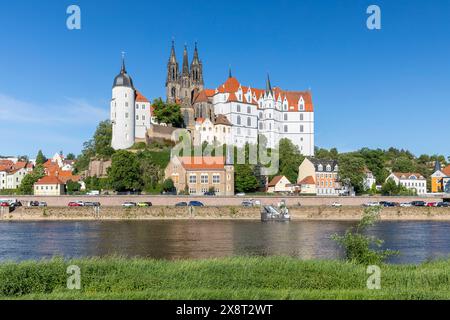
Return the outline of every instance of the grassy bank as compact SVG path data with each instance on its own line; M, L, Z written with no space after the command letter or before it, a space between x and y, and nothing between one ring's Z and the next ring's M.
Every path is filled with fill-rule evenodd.
M38 262L10 263L0 264L0 298L24 299L439 299L450 299L450 261L440 261L418 265L381 265L381 290L366 290L367 273L365 267L348 263L335 261L305 261L284 257L256 258L245 257L204 260L174 261L112 258L102 259L86 259L67 261L60 259ZM71 264L79 266L81 270L81 290L67 290L66 285L67 280L66 267Z

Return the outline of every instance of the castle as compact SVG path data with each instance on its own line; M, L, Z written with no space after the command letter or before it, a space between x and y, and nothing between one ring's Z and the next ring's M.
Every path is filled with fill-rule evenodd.
M227 144L242 147L247 143L256 144L259 137L263 136L267 147L274 148L282 138L288 138L297 146L304 156L314 156L314 110L310 91L291 91L272 86L268 75L265 88L261 89L243 85L229 72L227 80L215 89L204 88L203 69L196 44L190 66L186 45L184 49L181 73L176 57L173 41L167 67L166 90L166 99L168 103L180 104L185 126L192 134L194 144L201 144L205 141L212 144ZM121 72L114 80L111 104L111 120L113 127L112 148L117 149L125 149L131 147L134 142L147 137L150 129L154 125L151 120L151 106L149 101L134 88L131 78L126 72L123 61Z

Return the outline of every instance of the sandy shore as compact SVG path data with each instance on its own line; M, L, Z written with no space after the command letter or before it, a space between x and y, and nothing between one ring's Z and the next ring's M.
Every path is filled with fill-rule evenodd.
M93 208L83 207L56 207L38 208L22 207L10 212L3 211L0 216L0 221L30 221L99 220L172 220L177 219L190 220L227 219L260 220L260 208L228 207L195 207L191 213L188 208L182 207L155 206L144 208L101 207L98 213ZM361 218L363 208L353 206L336 208L321 206L290 207L291 220L357 220ZM381 220L423 220L450 221L450 208L417 207L407 208L384 208L381 213Z

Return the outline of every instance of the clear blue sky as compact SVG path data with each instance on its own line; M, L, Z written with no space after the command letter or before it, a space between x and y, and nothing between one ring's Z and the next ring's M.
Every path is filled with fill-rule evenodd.
M245 85L264 87L265 73L269 72L273 85L292 90L312 89L316 120L316 145L347 151L365 146L373 148L394 146L408 149L417 154L425 153L450 155L448 137L450 114L450 1L376 0L367 1L323 0L261 2L257 1L93 1L80 0L30 1L5 1L0 4L0 71L0 154L9 155L27 154L33 157L40 148L48 155L59 151L79 153L84 141L91 137L98 121L108 118L112 82L120 67L120 51L126 51L127 67L137 88L151 99L165 95L164 85L171 38L175 37L177 54L180 61L183 44L187 43L191 56L194 42L198 41L200 57L203 62L206 86L214 88L227 78L228 64L232 64L233 74ZM66 8L71 4L78 4L82 11L82 30L70 32L66 27ZM382 11L382 30L372 32L366 28L366 8L371 4L378 4Z

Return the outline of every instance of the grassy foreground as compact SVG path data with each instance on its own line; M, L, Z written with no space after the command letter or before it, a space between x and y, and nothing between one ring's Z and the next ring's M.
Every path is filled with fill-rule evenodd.
M303 261L286 257L241 257L220 259L175 261L117 258L103 258L72 260L55 259L47 261L0 264L0 299L7 299L450 299L450 261L431 262L416 266L412 265L381 265L381 290L370 290L366 288L367 274L364 266L338 261ZM81 290L68 290L66 285L69 275L65 272L68 265L78 265L81 271Z

